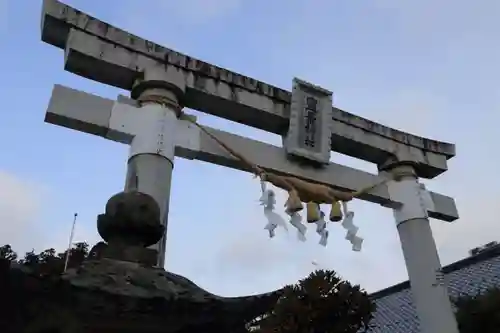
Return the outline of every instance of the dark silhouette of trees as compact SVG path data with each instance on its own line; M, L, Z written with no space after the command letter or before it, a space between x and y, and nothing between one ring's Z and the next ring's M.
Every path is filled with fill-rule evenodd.
M485 291L469 296L464 296L457 298L454 302L457 308L456 316L459 327L460 333L474 333L478 332L485 333L496 333L500 332L500 288L494 287Z
M23 258L19 260L17 254L10 245L5 245L0 248L0 260L18 264L29 268L42 275L53 274L59 274L63 272L67 251L58 254L54 248L47 249L37 254L34 250L25 253ZM68 268L78 267L89 254L89 245L84 242L74 244L69 253Z
M319 270L294 285L286 287L282 296L278 301L273 310L257 322L250 330L265 333L354 333L368 328L375 306L368 297L367 293L361 290L359 286L354 286L338 277L334 271Z
M13 250L10 245L5 245L1 247L0 248L0 258L5 259L9 261L14 261L17 259L17 255Z

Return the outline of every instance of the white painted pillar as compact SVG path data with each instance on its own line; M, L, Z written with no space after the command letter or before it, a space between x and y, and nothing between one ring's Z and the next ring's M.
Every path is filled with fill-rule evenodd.
M173 108L154 103L148 103L135 110L140 113L139 129L136 133L130 145L130 152L126 179L125 190L136 190L151 195L157 202L160 207L161 213L161 221L165 228L165 232L164 236L159 243L150 247L158 251L158 266L163 267L165 263L166 241L170 193L172 174L174 163L175 137L175 132L178 120L176 112Z
M420 185L412 167L406 166L397 166L390 171L399 181L392 181L388 183L390 196L403 203L401 207L394 209L394 214L409 277L414 303L420 323L421 333L458 333L458 328L444 279L436 246L430 226L427 210L432 203L425 190Z

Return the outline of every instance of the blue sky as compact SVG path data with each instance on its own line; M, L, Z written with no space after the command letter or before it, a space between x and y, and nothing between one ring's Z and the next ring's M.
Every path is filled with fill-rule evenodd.
M500 121L500 73L498 41L500 2L493 0L440 0L305 1L291 0L202 0L98 1L68 0L67 3L114 25L181 52L287 89L296 76L334 91L334 102L338 107L396 128L457 144L457 157L450 161L448 173L426 183L431 190L456 197L461 219L454 223L431 221L443 265L463 258L472 247L500 239L496 208L500 200L499 160L496 143ZM21 252L54 246L61 250L66 246L74 211L79 213L75 239L96 242L95 221L109 196L123 188L128 147L96 137L43 123L43 118L53 85L62 84L110 98L125 92L63 72L63 52L40 41L41 0L0 0L0 41L2 62L0 144L0 243L10 243ZM321 267L335 269L343 276L373 292L406 279L407 275L391 211L367 202L356 201L353 205L365 246L361 253L352 253L340 227L331 227L329 248L321 248L313 231L306 244L297 243L294 233L287 236L282 230L276 239L269 240L263 228L265 221L257 204L259 185L250 175L199 162L176 159L168 234L167 269L186 276L211 292L229 296L265 292L295 281L314 269L313 260ZM273 144L280 144L280 137L194 112L199 116L202 123ZM376 173L375 165L333 154L333 161ZM232 191L229 203L223 194Z

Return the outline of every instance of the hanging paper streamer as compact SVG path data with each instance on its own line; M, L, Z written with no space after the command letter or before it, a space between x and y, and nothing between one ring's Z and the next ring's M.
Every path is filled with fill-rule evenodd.
M353 222L354 212L348 211L342 223L342 227L346 230L348 234L356 235L359 228L353 224Z
M298 239L304 242L306 239L305 234L307 230L306 226L305 225L301 223L302 218L300 214L297 212L287 212L290 216L290 224L292 224L297 230Z
M264 207L264 214L267 220L267 223L264 229L268 230L270 239L275 236L275 230L278 226L277 215L273 210L275 205L275 198L273 190L265 190L261 198L261 203Z
M343 217L340 207L341 207L340 200L344 203L344 221L343 225L347 232L346 238L350 240L354 251L360 251L363 239L357 236L357 228L352 222L354 213L348 211L344 202L357 198L378 186L392 179L388 178L380 182L369 186L353 193L347 193L335 190L324 185L316 184L302 180L296 177L288 176L282 176L267 172L257 165L248 160L243 156L220 140L204 127L197 123L195 118L187 117L184 115L183 119L187 120L197 127L209 137L219 144L224 150L248 167L256 177L261 178L262 195L260 201L264 207L264 211L268 221L266 228L270 232L270 236L274 237L274 231L281 222L281 218L273 212L275 203L274 192L267 192L264 182L266 179L277 187L287 191L289 196L286 202L286 212L291 216L290 223L296 227L299 233L299 239L305 240L306 227L301 222L301 217L296 213L303 209L301 194L302 198L307 197L310 204L309 207L313 209L312 202L323 202L327 198L326 203L331 203L330 221L335 222L341 221ZM422 185L422 192L427 196L424 200L428 210L431 210L433 205L432 198ZM308 218L308 222L314 223L317 216L315 216L316 210L311 209ZM319 230L321 230L322 239L325 244L328 234L322 225L318 225ZM286 226L285 222L282 226Z
M276 204L276 197L273 190L270 190L266 189L266 183L262 182L260 182L260 186L262 190L262 195L261 195L259 200L261 205L265 207L268 207L273 209Z
M264 228L266 231L267 229L269 233L269 237L272 238L275 236L275 229L277 228L278 224L273 218L275 213L273 212L265 214L268 221L268 222Z
M320 217L318 221L316 221L316 232L320 235L320 239L319 244L326 247L329 233L327 229L326 228L327 223L325 220L325 214L321 211L320 210L319 215Z
M261 182L262 195L259 201L264 208L264 214L267 220L267 224L263 229L268 230L270 239L275 236L275 230L279 225L283 226L287 231L286 222L281 216L274 212L276 201L275 195L274 191L266 189L266 184L263 182Z
M362 246L363 238L356 235L359 229L358 227L354 225L353 220L354 216L354 212L348 210L347 205L344 201L343 203L344 217L342 224L343 228L347 231L345 238L352 244L352 251L361 251Z
M325 247L327 246L327 244L329 233L327 229L325 227L321 232L320 234L321 236L319 243L321 245Z
M261 190L263 194L266 190L266 185L265 181L260 180Z
M278 226L282 226L284 227L286 231L288 231L285 220L279 215L273 211L269 209L264 208L264 214L266 217L268 222L264 228L264 229L269 231L269 235L272 239L275 235L275 230Z
M320 216L319 220L316 221L316 232L321 235L322 231L326 228L325 214L321 211L320 212Z
M363 238L356 236L354 236L351 242L352 246L352 250L357 252L361 251L362 248Z

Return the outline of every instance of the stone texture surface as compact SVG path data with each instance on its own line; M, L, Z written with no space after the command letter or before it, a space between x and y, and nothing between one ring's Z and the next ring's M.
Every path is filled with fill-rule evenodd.
M148 267L135 263L124 261L113 260L104 258L100 260L91 260L84 263L80 268L68 270L62 277L63 280L67 281L73 286L91 289L125 296L145 298L162 298L166 300L183 300L195 303L202 303L210 301L217 301L221 303L229 302L235 305L239 302L247 303L249 304L257 300L272 296L274 293L238 298L228 298L222 297L212 294L197 286L196 284L184 277L164 270L160 268Z
M106 204L105 213L98 216L97 225L98 231L101 237L111 246L123 247L134 246L139 246L146 247L156 243L160 240L165 231L160 221L160 209L154 198L147 194L135 191L119 192L112 196Z

